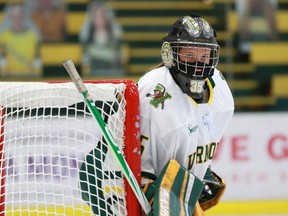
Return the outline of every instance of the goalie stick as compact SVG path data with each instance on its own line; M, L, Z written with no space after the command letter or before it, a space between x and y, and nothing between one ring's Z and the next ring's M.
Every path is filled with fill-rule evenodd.
M66 69L77 89L80 94L82 94L85 103L93 116L99 125L105 139L112 151L124 174L140 204L146 215L148 215L151 210L151 207L143 192L138 183L134 175L120 150L113 137L109 129L104 121L101 116L95 104L89 95L89 93L74 64L71 59L66 59L63 63L64 68Z

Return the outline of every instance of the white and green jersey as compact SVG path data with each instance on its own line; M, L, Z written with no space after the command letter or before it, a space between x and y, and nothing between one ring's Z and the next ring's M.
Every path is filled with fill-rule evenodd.
M175 159L183 166L202 180L207 169L214 155L220 140L232 117L234 110L234 101L230 90L225 80L219 71L215 70L213 77L207 79L210 94L208 103L198 104L180 89L173 79L169 71L166 67L160 67L149 72L138 81L138 86L140 97L140 124L141 122L142 171L146 177L158 177L163 168L170 159Z

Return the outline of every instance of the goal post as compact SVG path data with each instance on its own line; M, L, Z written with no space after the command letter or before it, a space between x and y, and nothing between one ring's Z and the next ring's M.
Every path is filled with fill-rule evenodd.
M1 115L0 140L0 166L1 170L0 193L0 215L108 215L141 215L141 209L136 198L102 136L99 128L72 82L58 83L30 82L0 82L0 111ZM91 96L123 154L135 176L140 184L140 150L139 97L136 85L131 80L105 80L84 82Z

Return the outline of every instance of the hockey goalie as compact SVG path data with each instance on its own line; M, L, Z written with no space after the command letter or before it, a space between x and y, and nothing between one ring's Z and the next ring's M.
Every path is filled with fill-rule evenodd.
M216 205L225 191L225 182L211 170L210 165L222 137L234 113L234 101L230 90L224 78L216 67L219 59L219 46L216 40L216 33L207 21L197 15L191 15L183 17L176 21L167 35L163 39L161 51L162 63L154 69L148 72L137 82L140 98L140 109L142 165L142 187L152 207L151 215L164 215L176 216L180 215L199 216L204 215L204 211Z

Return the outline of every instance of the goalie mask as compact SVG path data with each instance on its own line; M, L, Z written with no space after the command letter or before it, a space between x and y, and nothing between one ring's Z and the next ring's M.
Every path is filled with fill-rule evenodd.
M167 36L163 38L163 43L161 49L161 54L164 65L168 67L175 81L179 85L183 92L187 94L197 101L201 101L206 87L206 78L212 76L219 60L219 50L220 48L216 40L216 33L207 21L198 16L185 16L178 20L172 27Z

